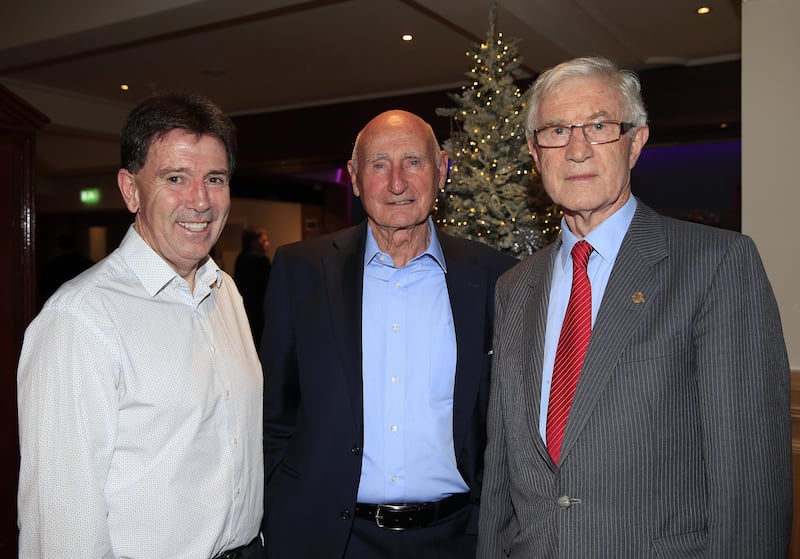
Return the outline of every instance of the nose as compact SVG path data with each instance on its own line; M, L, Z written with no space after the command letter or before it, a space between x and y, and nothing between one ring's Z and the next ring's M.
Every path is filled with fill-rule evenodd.
M592 157L593 153L593 147L586 138L583 127L573 127L567 146L565 148L567 158L573 161L580 162Z
M199 212L206 211L210 206L210 199L208 191L208 187L203 179L194 181L191 187L191 194L189 198L189 204L192 209Z
M404 175L404 171L401 166L394 166L391 174L389 187L389 191L394 194L400 194L404 192L407 186L406 181Z

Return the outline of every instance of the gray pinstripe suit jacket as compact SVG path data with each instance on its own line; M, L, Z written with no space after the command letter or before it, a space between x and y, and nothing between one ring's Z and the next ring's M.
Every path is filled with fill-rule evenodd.
M484 559L513 558L786 558L792 509L791 432L789 409L789 369L777 305L754 243L747 236L662 217L639 202L601 303L565 433L559 467L552 463L538 432L543 347L553 261L560 241L533 255L505 274L497 283L493 372L486 465L481 505L479 556Z

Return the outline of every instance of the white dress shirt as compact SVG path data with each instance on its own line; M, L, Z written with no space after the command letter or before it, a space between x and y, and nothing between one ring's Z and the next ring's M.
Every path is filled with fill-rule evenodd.
M19 426L21 455L18 507L21 558L58 558L205 559L248 542L257 536L263 509L262 403L262 373L240 296L232 280L211 259L196 272L194 291L143 241L132 226L117 251L58 290L27 329L18 371Z

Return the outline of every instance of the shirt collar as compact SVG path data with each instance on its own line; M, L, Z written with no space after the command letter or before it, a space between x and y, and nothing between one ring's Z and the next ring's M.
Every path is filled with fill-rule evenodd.
M624 205L606 219L586 236L584 240L590 243L594 251L607 262L614 262L635 213L637 205L636 198L632 194ZM562 243L559 256L562 267L566 266L573 247L580 239L573 233L569 229L563 217L561 222L562 232Z
M427 257L433 259L441 268L446 274L447 268L443 252L433 222L432 218L428 217L428 225L430 233L430 238L429 245L423 253L411 260L412 261ZM364 258L364 265L365 267L379 255L384 254L379 248L372 231L371 225L367 224L367 234Z
M138 233L132 224L119 247L121 254L150 296L154 296L173 280L183 281L167 262L146 243ZM222 271L210 256L207 261L197 270L195 277L197 285L218 286L222 283Z

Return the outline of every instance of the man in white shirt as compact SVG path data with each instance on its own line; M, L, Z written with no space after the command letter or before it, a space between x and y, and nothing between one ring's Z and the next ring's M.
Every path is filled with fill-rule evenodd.
M233 282L208 255L224 226L230 207L229 181L234 165L235 131L231 120L207 99L192 95L171 95L149 98L132 111L123 128L121 142L122 168L117 174L120 191L135 220L118 249L56 292L27 330L18 370L18 390L21 461L18 504L20 558L253 558L262 544L258 535L263 509L262 409L262 374L240 295Z

